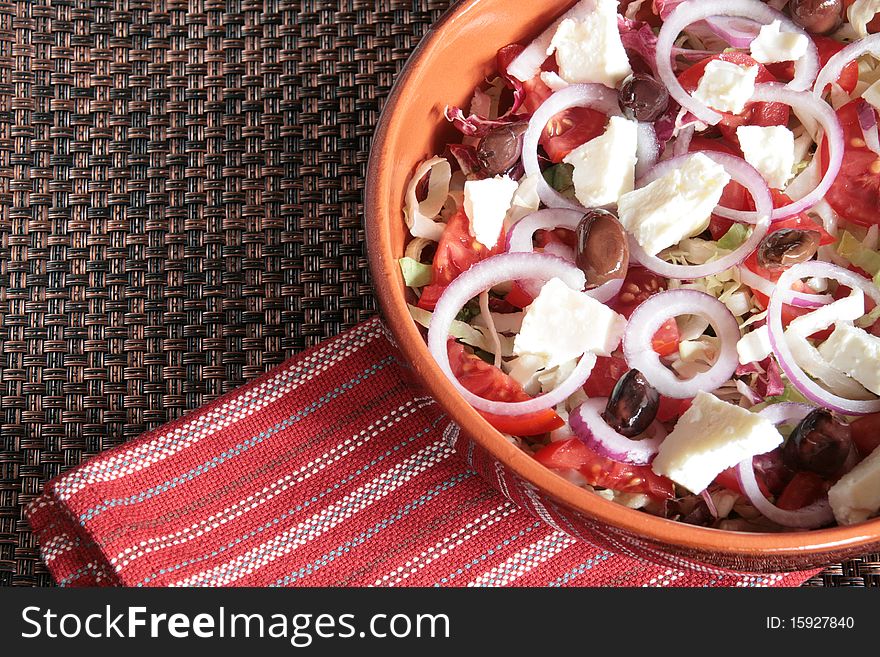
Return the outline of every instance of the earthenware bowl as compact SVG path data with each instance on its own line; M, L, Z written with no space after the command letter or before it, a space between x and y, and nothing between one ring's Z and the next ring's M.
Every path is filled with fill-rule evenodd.
M506 496L564 531L614 551L631 554L677 568L703 565L758 572L775 572L816 567L880 549L880 519L849 527L838 527L808 532L764 533L729 532L673 522L615 504L570 483L542 466L502 437L458 395L436 365L406 307L406 294L397 261L403 254L408 235L402 216L406 184L417 164L459 137L444 119L443 108L448 104L466 106L476 85L493 74L496 50L512 42L526 43L574 3L570 0L465 0L451 8L422 41L399 76L386 103L373 141L366 186L367 247L374 286L385 321L414 377L442 406L460 430L453 427L446 434L472 466Z

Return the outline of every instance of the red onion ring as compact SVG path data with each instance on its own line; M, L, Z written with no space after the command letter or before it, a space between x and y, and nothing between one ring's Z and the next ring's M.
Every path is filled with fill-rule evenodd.
M537 412L550 408L563 401L580 388L589 376L597 357L591 353L585 353L569 376L553 390L536 398L519 402L505 402L488 400L477 395L464 388L452 372L447 351L447 343L450 327L460 309L471 299L483 292L503 282L525 278L547 280L557 277L574 290L582 290L585 283L584 273L574 265L554 256L535 253L507 253L488 258L476 264L453 280L440 297L436 305L428 332L428 347L440 368L463 398L476 409L498 415L517 415Z
M682 156L688 153L691 142L695 132L695 127L693 124L689 124L681 129L673 145L672 155L677 157Z
M705 19L706 24L715 35L722 39L734 48L740 48L744 49L749 47L754 39L758 36L761 26L760 24L750 19L735 17L715 17Z
M768 519L782 526L794 528L813 529L829 524L834 520L832 509L826 497L806 507L795 510L784 510L771 503L761 491L755 476L752 457L741 461L737 468L737 475L741 489L752 505ZM795 403L782 403L769 406L758 413L775 425L801 420L814 409L810 405Z
M561 195L548 184L541 173L538 157L539 139L547 124L556 114L573 107L590 107L610 116L620 116L621 112L618 103L616 91L599 84L574 84L557 91L541 104L532 116L523 138L522 162L526 176L537 176L537 193L542 202L550 208L563 208L582 211L582 206Z
M866 102L862 102L859 107L857 114L860 127L862 131L866 147L876 154L880 155L880 137L878 137L877 117L874 108Z
M831 57L821 70L816 78L812 93L819 99L823 96L825 88L838 80L846 65L864 54L869 53L876 58L880 52L880 34L871 34L848 45Z
M669 263L646 252L631 235L629 240L631 257L650 270L668 278L691 280L717 274L740 263L754 251L769 229L772 200L766 183L757 171L742 159L731 155L710 151L698 151L723 166L732 179L745 187L753 197L757 208L757 215L761 217L748 239L733 252L714 261L701 265L680 265ZM668 171L681 166L683 158L692 156L693 152L661 162L644 177L637 182L637 187L641 187L661 177Z
M820 261L808 261L794 266L783 274L778 281L776 289L769 300L767 322L771 345L777 361L793 385L808 399L833 411L854 415L863 415L880 412L880 399L870 400L854 400L841 397L826 390L808 376L797 363L786 341L781 317L784 291L789 290L795 280L815 276L836 280L844 286L854 289L859 289L876 302L880 304L880 290L870 281L837 265Z
M817 308L833 302L833 296L826 294L813 294L786 290L783 297L783 302L788 305L805 308ZM760 276L745 266L738 266L740 280L751 288L760 292L769 298L775 292L776 284L769 280Z
M736 344L740 336L738 323L728 308L716 298L700 291L679 289L659 293L650 297L636 308L630 317L623 338L624 355L630 368L638 369L663 396L682 399L694 397L699 391L713 391L731 378L735 373L738 363ZM716 361L709 370L686 380L679 379L672 371L665 367L652 346L652 337L665 321L682 315L700 315L709 321L719 339L720 349Z
M569 422L573 431L586 445L598 453L615 461L637 465L646 465L650 463L659 450L659 446L667 434L660 424L655 421L650 428L654 430L655 436L641 440L636 440L623 436L608 425L601 415L607 403L607 398L593 398L586 401L570 413Z
M511 253L533 253L533 235L538 230L552 230L556 228L565 228L574 231L584 216L584 211L557 208L539 210L521 219L513 226L508 234L507 251ZM585 293L603 303L608 302L620 292L623 282L622 278L608 281L597 287L585 291ZM540 291L540 282L525 280L521 280L520 284L526 293L535 298ZM574 255L569 253L571 248L565 246L565 251L560 250L555 252L548 247L543 251L570 261L574 261Z
M809 92L792 90L779 83L763 83L756 86L752 101L787 103L799 115L807 115L816 120L823 129L825 137L828 141L829 159L827 170L817 186L809 193L800 199L789 204L772 210L771 221L778 221L798 214L812 207L822 200L836 178L841 166L844 152L844 137L842 128L834 111L829 105ZM755 212L739 211L719 206L714 213L725 218L754 224Z
M676 101L705 124L715 125L722 119L721 115L695 99L692 95L686 92L678 81L673 70L672 51L675 41L684 29L697 21L719 17L744 17L766 25L778 19L783 30L809 36L786 16L757 0L690 0L677 6L664 21L658 37L656 63L660 78ZM787 85L790 90L804 90L810 87L819 69L818 49L810 38L807 53L796 63L794 79Z

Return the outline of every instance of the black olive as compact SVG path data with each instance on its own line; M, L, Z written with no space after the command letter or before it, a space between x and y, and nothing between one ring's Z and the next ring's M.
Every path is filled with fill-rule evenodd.
M658 119L667 109L669 102L669 95L667 89L659 82L649 75L637 73L627 78L623 83L619 92L619 103L624 113L628 118L644 122L652 122Z
M817 231L797 229L781 229L768 234L760 243L757 250L757 261L760 266L769 270L779 270L809 260L814 256L818 249L820 236Z
M588 286L597 286L613 279L624 277L628 268L629 258L628 244L625 230L613 213L600 209L589 210L576 228L577 247L576 254L576 264L584 272Z
M841 25L843 18L843 0L790 0L788 7L793 22L812 34L827 34L834 31Z
M506 173L515 166L521 157L523 134L529 124L522 122L497 127L488 132L481 140L477 148L477 158L481 165L487 173L494 175Z
M783 452L785 464L795 470L807 470L825 477L832 477L840 473L853 446L849 425L825 409L815 409L798 424L789 438Z
M612 391L602 416L608 425L624 436L631 437L636 436L646 431L655 418L659 407L659 393L645 378L641 372L635 369L631 369L619 379Z

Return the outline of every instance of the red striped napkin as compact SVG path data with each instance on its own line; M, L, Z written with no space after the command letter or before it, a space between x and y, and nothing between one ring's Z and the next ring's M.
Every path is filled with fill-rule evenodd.
M409 384L379 321L374 319L295 358L240 389L179 420L96 457L50 482L27 511L47 565L59 585L192 586L569 586L573 585L726 586L797 585L815 573L749 575L703 569L698 572L653 565L634 557L617 554L572 537L531 516L478 477L457 455L444 436L455 431L436 403Z

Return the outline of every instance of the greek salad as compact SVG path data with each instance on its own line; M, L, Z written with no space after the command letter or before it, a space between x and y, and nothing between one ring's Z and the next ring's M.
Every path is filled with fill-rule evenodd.
M462 137L418 165L407 186L403 216L411 236L400 264L414 321L425 328L429 351L457 391L507 439L568 481L626 506L685 523L738 531L788 531L860 523L880 512L880 266L880 0L580 0L529 43L506 45L497 52L496 73L475 89L468 108L446 106L445 115Z

